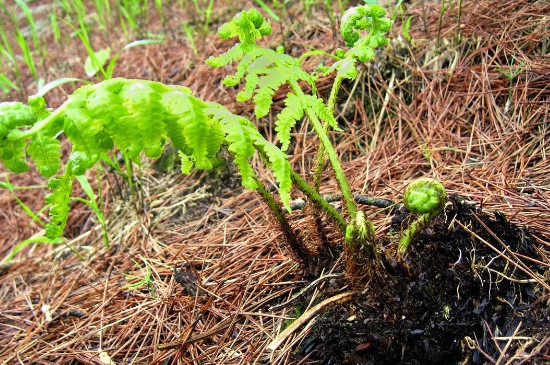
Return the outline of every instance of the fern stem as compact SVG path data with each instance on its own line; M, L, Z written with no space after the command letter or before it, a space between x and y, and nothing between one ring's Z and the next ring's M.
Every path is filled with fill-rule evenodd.
M316 191L292 169L290 171L290 176L295 186L306 195L306 197L329 216L338 226L341 232L345 235L347 223L338 211L322 196ZM256 149L263 161L269 166L270 164L265 151L257 146ZM260 185L263 183L259 182L257 183ZM281 208L277 205L278 209Z
M352 220L357 216L357 207L348 182L342 167L338 159L336 152L333 147L328 136L316 115L310 107L304 108L304 110L309 119L324 148L335 174L339 186L349 214ZM294 79L288 82L295 94L303 101L303 106L308 104L304 101L305 96L300 86Z
M263 183L256 177L254 177L257 186L256 190L260 195L264 201L269 207L276 219L283 232L284 235L294 254L304 263L308 263L308 254L295 236L289 223L282 209L273 196L267 189Z
M427 213L421 215L412 222L402 233L398 243L397 253L401 257L405 254L411 243L413 239L416 235L427 227L441 212L441 210L438 210Z
M323 167L325 163L325 149L322 143L319 147L315 163L314 182L314 187L316 191L319 191L321 180L322 175ZM335 79L333 86L331 90L328 102L327 107L332 114L334 114L336 101L336 97L340 88L342 82L344 78L338 75ZM325 122L322 127L327 134L329 129L329 124Z
M333 220L334 220L343 235L345 235L347 223L338 211L331 205L316 191L304 180L295 172L291 169L291 178L296 187L300 190L313 202Z

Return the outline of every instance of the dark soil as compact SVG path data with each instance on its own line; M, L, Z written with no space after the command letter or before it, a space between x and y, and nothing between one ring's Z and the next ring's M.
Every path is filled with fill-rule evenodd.
M480 237L515 261L514 253L537 259L535 239L527 231L508 222L502 214L485 214L459 197L453 197L449 206L432 226L420 235L409 251L405 264L393 273L384 272L372 277L358 300L330 308L319 318L311 332L294 354L299 359L306 357L324 364L435 364L482 363L498 359L502 350L507 344L514 350L519 341L489 340L493 336L527 336L540 339L550 331L548 306L541 300L540 285L481 241ZM397 232L407 213L400 211L394 216L393 227ZM528 268L541 277L544 269L531 261ZM471 231L462 228L459 222ZM510 349L505 353L513 354Z

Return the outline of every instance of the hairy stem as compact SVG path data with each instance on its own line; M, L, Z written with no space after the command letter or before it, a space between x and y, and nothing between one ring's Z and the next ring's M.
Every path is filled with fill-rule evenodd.
M441 210L434 210L434 211L420 215L419 217L412 222L402 234L398 244L397 254L400 256L404 255L411 243L415 235L425 229L441 212Z
M291 178L296 187L300 190L314 203L333 220L334 220L341 232L345 235L347 223L337 210L331 205L316 191L304 180L296 173L293 171L291 171Z
M325 163L325 149L322 143L319 147L317 155L315 165L314 180L314 187L316 191L319 191L321 180L322 175L323 167ZM327 105L330 112L334 114L336 99L339 89L343 80L343 77L337 76L332 87ZM325 134L329 132L329 127L328 123L323 123L323 129Z
M309 119L325 150L334 172L350 217L354 219L357 213L357 208L348 182L337 156L336 152L333 147L328 136L316 115L310 107L305 108L305 112ZM304 100L305 96L300 86L296 81L293 80L288 82L295 94L302 100Z
M336 209L304 180L297 173L291 169L290 174L292 180L295 186L306 195L307 198L315 204L319 208L328 215L331 219L335 221L342 233L345 234L347 226L347 222ZM269 160L265 152L263 149L256 147L257 151L265 164L270 165Z
M269 207L281 228L286 239L292 250L298 258L300 260L304 263L308 263L308 254L293 233L290 224L287 219L283 210L272 195L261 181L256 176L255 179L257 186L256 190L260 195L264 201Z

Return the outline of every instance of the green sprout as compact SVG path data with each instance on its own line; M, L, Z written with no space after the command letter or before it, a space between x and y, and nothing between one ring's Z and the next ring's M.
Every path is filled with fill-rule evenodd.
M411 243L414 236L424 229L442 212L447 200L447 193L445 188L439 181L429 178L423 178L413 182L406 188L403 199L405 208L412 213L419 215L402 233L399 242L397 251L400 256L404 255Z
M154 286L152 280L152 273L149 265L147 261L142 258L143 264L144 262L145 267L142 267L136 260L132 260L137 267L141 270L141 276L128 274L123 274L128 280L135 281L127 284L123 288L130 290L135 290L139 289L143 287L147 287L153 298L156 298L156 294Z

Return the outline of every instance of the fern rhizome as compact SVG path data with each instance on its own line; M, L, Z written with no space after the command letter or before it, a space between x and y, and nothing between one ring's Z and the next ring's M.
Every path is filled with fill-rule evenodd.
M73 181L76 176L82 175L116 146L129 159L138 159L141 152L150 158L158 158L169 141L179 152L183 172L188 173L193 169L210 169L217 164L219 151L224 148L230 152L241 175L242 185L259 193L273 212L295 256L307 266L309 260L307 251L292 232L284 210L290 211L290 192L293 185L304 193L316 211L322 211L334 222L346 240L346 250L350 257L375 258L377 253L373 225L357 207L349 184L327 132L339 129L334 115L337 95L343 80L356 78L358 65L373 59L376 48L384 46L389 40L385 36L391 25L384 9L376 5L362 5L350 9L343 15L340 31L348 50L338 49L331 57L336 61L329 67L320 67L318 72L336 75L327 103L317 95L316 84L317 73L309 73L301 68L303 58L323 53L318 51L307 52L300 59L286 55L281 46L275 50L261 47L256 41L271 33L270 22L254 9L241 12L218 30L222 39L238 37L239 41L225 53L205 61L211 66L220 67L237 62L236 72L222 81L227 86L243 85L236 98L240 101L254 100L256 118L265 117L271 110L274 93L286 84L289 88L284 107L276 116L275 128L280 147L266 139L249 119L234 114L219 104L201 100L193 96L188 88L140 80L114 79L83 87L74 92L64 104L55 110L48 109L43 97L31 97L28 105L16 102L0 104L0 159L11 171L22 172L28 169L27 154L44 177L58 176L50 179L49 186L52 192L45 198L50 207L50 221L46 228L46 236L53 239L62 235L67 219ZM286 151L291 141L290 132L296 123L306 117L319 138L320 143L313 183L309 184L291 169ZM342 215L319 194L320 177L326 158L333 169L346 210ZM285 210L257 176L250 161L256 152L272 172L278 184L280 201ZM59 137L62 132L71 143L72 151L61 173L61 158ZM303 90L303 85L307 85L308 93Z

